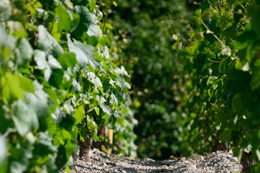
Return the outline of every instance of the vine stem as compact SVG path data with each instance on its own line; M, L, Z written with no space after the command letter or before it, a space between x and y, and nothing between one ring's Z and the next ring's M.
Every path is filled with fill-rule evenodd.
M54 17L52 24L51 30L50 33L52 34L55 22L55 18Z
M206 24L205 24L201 18L199 18L199 19L207 30L206 32L211 34L220 42L224 49L225 48L228 47L215 35L213 31L212 32Z
M221 63L221 61L211 60L213 59L208 58L209 61L215 63Z
M236 1L241 7L241 9L242 7L246 14L247 12L247 11L243 4L237 0Z

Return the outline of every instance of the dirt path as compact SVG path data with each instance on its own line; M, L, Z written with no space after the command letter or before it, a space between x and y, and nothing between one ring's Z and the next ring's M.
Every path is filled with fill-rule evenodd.
M190 158L179 158L174 160L154 161L151 159L142 160L130 158L118 155L108 157L106 154L96 149L90 151L90 159L88 163L79 158L75 163L75 168L70 172L75 173L97 173L125 172L129 173L140 172L174 172L178 173L182 172L195 173L204 173L217 172L215 173L224 172L240 172L242 169L242 167L237 160L232 154L232 152L216 152L206 156L196 155Z

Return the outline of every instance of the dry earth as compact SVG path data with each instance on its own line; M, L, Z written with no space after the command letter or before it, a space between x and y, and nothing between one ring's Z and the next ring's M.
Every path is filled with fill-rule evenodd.
M151 159L146 159L142 160L138 159L134 159L120 155L107 156L105 153L100 151L96 149L94 149L89 152L90 160L87 162L80 158L75 162L75 167L70 171L73 173L109 173L118 172L122 173L125 172L129 173L142 172L173 172L180 173L184 172L191 173L208 173L215 172L213 173L228 172L241 172L242 166L233 155L231 151L227 152L218 151L208 155L203 156L199 155L195 155L189 158L180 158L173 160L155 161Z

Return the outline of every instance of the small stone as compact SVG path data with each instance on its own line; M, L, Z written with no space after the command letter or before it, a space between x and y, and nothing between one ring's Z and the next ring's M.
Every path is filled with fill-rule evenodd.
M172 161L168 160L164 160L160 162L164 165L171 165Z
M171 155L169 159L170 160L176 160L177 158Z
M202 155L196 154L192 156L191 159L198 161L200 161L204 160L204 157Z
M206 165L202 163L200 163L196 166L199 167L204 167Z
M196 170L196 166L194 165L189 165L188 170Z
M75 167L76 172L79 172L80 170L80 168L79 167Z
M153 162L156 161L150 158L144 158L143 161L149 161Z

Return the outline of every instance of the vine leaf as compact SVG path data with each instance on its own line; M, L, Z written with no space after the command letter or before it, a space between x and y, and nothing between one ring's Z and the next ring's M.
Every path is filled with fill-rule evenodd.
M35 157L40 156L45 156L51 153L56 152L57 152L57 147L53 146L52 141L53 140L50 136L43 132L39 132L38 135L38 141L35 146L34 153L35 153Z
M9 0L2 0L4 1L0 3L0 20L1 22L4 21L8 20L12 13L12 9L11 4Z
M14 101L14 100L18 98L23 99L24 95L24 90L20 87L19 78L11 73L9 72L7 72L4 77L1 78L1 82L2 86L1 85L3 95L2 95L4 99L10 103Z
M75 111L75 120L76 120L75 124L78 124L84 119L85 115L85 111L83 106L80 106L76 108Z
M32 114L27 106L22 100L18 99L17 102L16 100L12 106L13 112L14 112L14 116L12 116L12 118L19 134L22 136L23 136L28 133L31 129L36 128L37 128L38 124L36 114Z
M56 59L57 58L64 53L62 52L64 52L62 48L59 44L46 29L44 26L40 25L38 28L39 34L38 39L38 43L37 48L43 51L47 54L49 55L53 55Z
M249 11L249 15L253 18L251 19L252 21L252 27L255 31L255 33L259 40L260 38L260 27L259 14L260 6L255 6L257 7L252 7L248 8L251 9L247 11Z
M80 17L80 21L78 25L72 30L72 35L77 37L81 37L83 33L87 31L87 33L89 36L93 36L100 37L99 28L96 23L96 16L89 11L88 8L87 8L83 6L75 6L75 11Z
M101 87L102 89L103 86L101 81L99 77L98 77L92 72L87 72L86 77L87 75L87 78L89 81L97 86Z
M43 70L44 70L44 76L46 81L49 81L53 72L57 69L62 69L62 67L58 61L51 55L50 54L47 58L45 52L38 50L36 50L34 54L35 55L34 58L38 67L38 69ZM47 59L48 57L48 61ZM62 77L61 75L60 77Z
M59 57L58 60L59 61L61 65L64 70L67 70L67 67L71 67L73 69L76 64L77 64L77 60L75 54L73 53L65 53Z
M86 45L80 42L75 41L74 44L71 40L69 36L70 35L67 35L68 43L68 47L70 52L72 52L76 54L76 58L78 62L80 67L83 68L87 65L90 64L92 68L96 69L98 64L94 57L94 47L89 45Z
M5 160L7 155L6 156L7 152L7 145L4 137L2 136L0 136L0 149L1 147L0 154L0 168L2 166Z
M26 38L20 38L17 42L17 47L15 52L16 54L17 64L20 66L25 66L29 59L31 59L31 58L33 54L33 50L30 44L27 40Z
M30 108L30 112L34 112L37 116L39 121L40 128L41 130L45 130L47 126L47 119L49 114L48 103L48 96L43 90L41 85L36 81L33 82L35 93L25 93L25 102L28 106Z
M253 71L251 82L250 80L250 85L253 90L257 89L258 87L259 89L260 83L260 68L259 67L255 67L257 68Z
M59 170L67 163L68 159L66 154L66 150L64 146L62 145L60 145L58 149L57 158L56 156L55 165L56 165L58 170Z
M58 31L61 32L62 30L69 31L71 30L72 25L71 18L67 10L60 4L55 8L55 13L58 17L59 22L58 23Z

